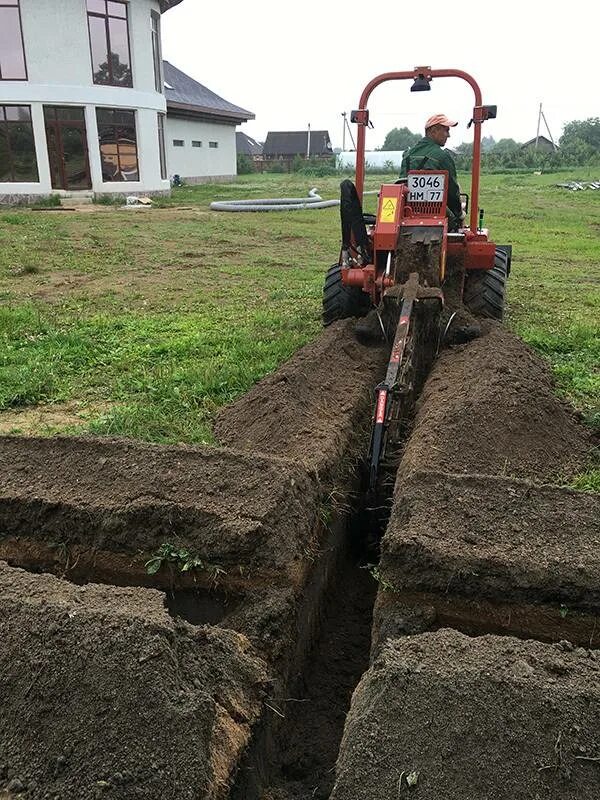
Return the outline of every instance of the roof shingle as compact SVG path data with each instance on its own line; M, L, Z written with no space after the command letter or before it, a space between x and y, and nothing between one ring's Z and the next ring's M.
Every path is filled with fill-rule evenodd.
M253 113L229 102L172 65L168 61L164 61L165 96L167 101L167 109L173 111L180 111L207 116L212 116L237 124L255 118Z

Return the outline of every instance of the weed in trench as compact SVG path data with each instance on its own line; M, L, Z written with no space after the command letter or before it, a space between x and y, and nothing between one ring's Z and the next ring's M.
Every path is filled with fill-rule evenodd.
M225 574L225 570L218 565L212 564L191 553L186 548L179 548L170 543L166 542L160 546L154 556L145 563L147 573L151 575L156 573L166 564L172 564L179 572L186 572L194 570L200 570L210 572L215 583L218 580L219 576Z
M368 564L363 568L366 568L374 579L379 585L382 591L386 591L398 593L399 589L392 583L383 577L378 565L374 564Z

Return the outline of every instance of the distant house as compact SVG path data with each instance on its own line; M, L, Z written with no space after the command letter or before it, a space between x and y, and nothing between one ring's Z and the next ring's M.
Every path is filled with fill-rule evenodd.
M164 60L164 87L167 109L166 129L167 161L170 176L177 174L188 183L199 183L230 179L237 174L237 154L235 126L254 118L254 114L222 98L168 62Z
M262 157L263 149L263 144L243 133L238 131L236 134L236 144L237 154L247 155L254 160L260 159Z
M521 145L521 150L536 150L543 153L549 153L557 151L558 147L550 140L544 136L540 135L540 136L532 139L526 142ZM537 148L536 145L536 140L537 142Z
M291 163L297 156L315 158L332 158L333 150L328 131L317 131L307 130L292 132L269 132L265 141L263 149L263 161L279 161Z

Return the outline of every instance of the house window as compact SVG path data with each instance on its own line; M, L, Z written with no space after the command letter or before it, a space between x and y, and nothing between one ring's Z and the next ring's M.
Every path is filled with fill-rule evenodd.
M27 75L21 22L19 0L0 0L0 80L27 80Z
M184 140L176 139L174 139L173 142L173 146L176 147L183 147L184 145Z
M167 179L166 151L165 146L164 121L165 115L160 113L157 115L158 123L158 137L159 147L160 169L161 179Z
M102 173L103 182L122 181L139 181L139 175L135 115L134 111L115 109L104 109L98 108L96 112L98 128Z
M202 147L202 141L196 140L192 140L192 147L196 147L197 148Z
M87 0L88 21L92 63L93 79L95 84L132 87L132 78L127 9L127 3L120 0Z
M20 106L0 105L0 182L39 182L37 162L30 106Z
M209 141L209 148L213 148L214 149L218 148L219 144L217 141Z
M163 88L162 65L160 16L156 11L151 11L151 27L153 59L154 69L155 88L157 92L162 93Z

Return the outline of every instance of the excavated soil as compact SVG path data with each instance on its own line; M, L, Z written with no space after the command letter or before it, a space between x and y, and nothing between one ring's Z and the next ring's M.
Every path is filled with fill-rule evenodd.
M215 426L215 434L219 443L225 446L289 458L316 470L322 480L334 481L340 469L341 456L354 461L362 454L363 440L369 429L374 388L384 375L387 361L387 347L360 345L353 333L354 320L344 320L328 327L319 338L296 353L283 367L261 381L240 399L219 413Z
M579 424L571 408L555 396L552 377L546 364L516 336L497 324L489 322L484 325L484 335L468 344L443 351L437 361L421 395L412 434L406 444L400 471L401 477L413 470L427 469L438 472L491 474L525 478L541 483L556 483L585 468L591 451L591 437L584 427Z
M484 597L504 601L549 602L598 611L600 607L600 495L547 486L539 487L525 481L482 476L454 476L431 473L413 473L409 480L397 483L392 513L383 543L381 569L384 579L403 590Z
M412 797L429 800L595 800L600 794L600 665L597 654L565 644L552 646L505 637L470 638L449 629L390 641L357 687L346 723L337 770L337 780L330 800L399 800Z
M121 798L285 800L328 796L341 729L353 686L368 663L370 643L375 661L355 692L346 725L332 800L427 798L595 800L600 795L599 664L594 653L503 637L470 638L442 628L467 614L481 618L486 601L511 620L528 607L550 607L547 641L565 630L551 616L582 611L593 628L573 640L594 642L600 575L598 498L540 484L562 481L587 465L591 440L570 410L554 396L549 370L521 341L494 323L485 324L482 338L442 353L423 392L397 476L390 524L383 541L372 643L368 638L373 588L371 575L344 560L358 460L366 452L374 388L384 375L386 348L359 345L349 320L333 326L219 415L214 429L222 448L157 446L107 439L0 439L0 557L33 570L51 570L75 580L163 586L167 595L150 589L74 584L0 565L0 796L50 800ZM184 574L172 566L148 577L144 564L165 541L203 560L209 568ZM519 621L519 636L534 629Z
M239 758L249 741L252 727L261 714L268 687L267 667L253 652L246 638L232 631L206 627L196 628L171 618L164 607L162 594L153 590L99 586L76 587L52 576L29 574L0 563L0 720L0 795L9 798L79 800L157 798L164 800L225 800Z
M38 544L54 549L59 566L66 563L66 552L79 546L78 559L98 559L100 551L124 556L120 569L143 577L145 562L164 542L169 542L212 564L221 566L229 576L267 573L272 583L283 577L292 581L309 553L316 548L315 533L319 516L319 489L301 468L283 460L207 447L170 447L131 442L86 438L34 438L0 437L0 557L10 557L17 550ZM77 556L70 554L71 567Z
M308 785L320 769L329 786L350 693L368 661L373 581L363 570L358 577L371 582L371 594L325 613L324 597L336 581L355 481L356 459L366 448L373 390L386 360L382 349L358 346L347 322L326 333L256 389L260 396L265 384L279 387L261 398L262 423L253 404L228 409L235 419L226 439L241 448L167 447L104 438L0 438L0 556L12 564L0 573L0 602L9 608L0 629L6 664L19 664L20 673L6 671L8 703L0 714L11 723L0 734L0 788L18 794L24 784L45 798L131 797L225 798L234 772L243 764L249 741L274 743L283 789L288 779L279 756L279 708L285 709L292 692L303 690L307 653L324 653L306 691L313 708L294 725L287 753L305 751L305 778L289 778L297 786ZM31 672L44 662L43 709L48 745L37 750L24 725L6 738L20 710L28 725L39 725L26 709ZM194 686L207 705L205 709L188 690L179 640L208 642L223 655L223 663L207 659ZM180 564L164 564L156 574L148 575L144 564L165 543L202 560L206 568L182 573ZM143 641L143 635L158 638L158 614L170 646L170 673L163 675L163 663ZM37 609L45 603L51 633L55 613L74 621L49 648ZM73 719L78 705L88 720L102 719L111 730L101 735ZM259 708L250 702L265 693L265 674L252 675L250 666L263 664L268 663L268 702ZM304 725L314 718L322 721L321 737L307 748ZM57 772L44 773L44 750L57 749ZM49 576L23 573L15 566L58 573L83 587ZM184 716L171 723L179 704L198 712L190 724ZM241 730L221 725L221 703ZM255 784L258 791L273 777L274 761ZM23 668L19 653L45 651ZM358 643L350 630L359 616L364 635ZM143 707L127 735L122 732L137 706ZM116 585L161 587L167 594L145 589L118 589ZM209 699L214 696L219 719L214 722ZM318 633L323 625L329 640L319 646ZM63 596L78 604L72 617ZM82 732L84 743L71 736L72 727ZM13 591L14 575L21 575L19 592ZM340 486L333 504L334 478ZM237 642L249 664L234 650ZM180 694L169 694L174 681Z

